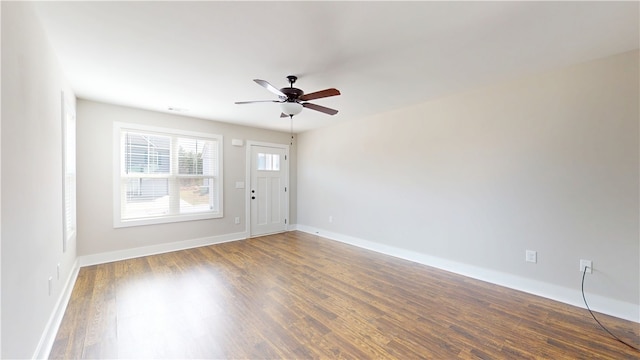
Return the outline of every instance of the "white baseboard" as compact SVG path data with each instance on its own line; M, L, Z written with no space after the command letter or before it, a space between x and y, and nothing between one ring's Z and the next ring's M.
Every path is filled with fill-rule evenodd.
M580 289L567 288L535 280L449 260L413 251L369 241L304 225L297 224L295 228L300 231L373 251L437 268L472 278L532 294L578 307L585 308ZM634 322L640 323L640 305L621 301L594 294L586 293L591 309L598 312Z
M78 259L80 267L106 263L146 256L159 254L176 251L222 243L246 239L249 236L244 232L234 233L207 237L189 240L167 243L135 248L95 254L80 256Z
M33 356L34 359L47 359L53 346L56 336L64 315L67 306L70 300L73 288L75 284L79 271L80 267L77 259L76 259L62 291L57 301L53 311L47 323Z

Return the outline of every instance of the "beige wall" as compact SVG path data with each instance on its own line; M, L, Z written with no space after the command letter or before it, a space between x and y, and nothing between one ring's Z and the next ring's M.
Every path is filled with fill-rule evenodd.
M206 120L130 108L84 100L78 100L77 110L78 226L78 254L82 256L178 242L245 232L245 189L235 189L235 181L245 181L246 165L246 141L257 141L290 145L290 135L285 133L233 125ZM114 122L126 122L192 131L201 131L224 135L223 161L224 167L224 217L219 219L201 220L167 224L117 228L113 228L113 142L112 135ZM290 220L295 223L296 203L296 192L295 181L296 169L295 142L290 151L291 194ZM243 147L231 146L231 139L241 139L245 142ZM234 224L234 217L242 217L241 225Z
M592 294L626 304L637 314L640 298L639 195L639 124L638 51L480 89L318 130L300 134L298 154L298 223L310 229L355 238L431 256L571 291L573 297L580 288L579 259L591 259L596 272L587 279L587 289ZM538 251L538 264L525 263L525 249Z
M48 323L56 309L56 303L61 296L65 282L69 279L76 256L76 243L70 243L63 254L62 172L61 92L65 91L70 98L75 98L64 77L45 35L28 3L2 1L0 5L2 9L2 89L1 170L2 174L1 201L1 257L2 291L1 298L2 358L28 358L38 354L39 344ZM52 293L48 293L48 277L52 277ZM61 267L60 279L56 275L58 262Z

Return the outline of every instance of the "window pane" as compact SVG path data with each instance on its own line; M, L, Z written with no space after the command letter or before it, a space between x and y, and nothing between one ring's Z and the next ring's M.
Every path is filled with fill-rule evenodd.
M64 216L65 222L65 230L66 234L70 234L76 230L76 183L76 179L75 174L65 176L65 212Z
M124 136L125 174L168 174L170 171L170 137L157 135L142 134L129 132L125 132Z
M189 138L178 138L178 148L179 174L184 175L215 175L215 162L217 155L217 150L216 143L213 141Z
M131 219L167 215L170 209L169 198L169 179L145 178L125 179L125 187L126 189L125 200L122 204L121 215L122 219Z
M214 195L216 189L213 178L182 178L178 180L180 191L180 213L204 212L208 211L215 210L214 206L217 202Z
M264 171L280 171L280 155L274 154L258 153L257 170Z
M265 170L272 170L272 154L266 154L266 163Z

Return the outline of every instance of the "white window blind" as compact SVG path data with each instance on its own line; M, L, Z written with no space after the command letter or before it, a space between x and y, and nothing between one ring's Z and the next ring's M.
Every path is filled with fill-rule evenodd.
M62 94L62 123L63 145L62 153L63 165L63 252L67 250L67 244L75 239L76 233L76 127L75 108L72 102L66 99L64 92Z
M116 196L118 200L114 206L114 226L119 227L222 217L222 205L221 156L222 137L218 135L186 132L178 130L144 127L128 124L117 124L116 132L119 139L117 147L118 157Z

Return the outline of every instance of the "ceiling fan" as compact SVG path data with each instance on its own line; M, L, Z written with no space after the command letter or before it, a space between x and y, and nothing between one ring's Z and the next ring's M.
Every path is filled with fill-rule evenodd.
M254 79L255 82L278 96L280 100L267 100L249 101L235 102L235 104L246 104L264 102L273 102L281 104L282 113L280 117L292 117L300 113L304 107L330 115L338 114L338 110L333 109L308 102L306 101L322 98L340 95L340 93L336 88L331 88L307 94L300 89L293 87L298 77L291 75L287 76L290 86L284 88L278 89L265 80Z

